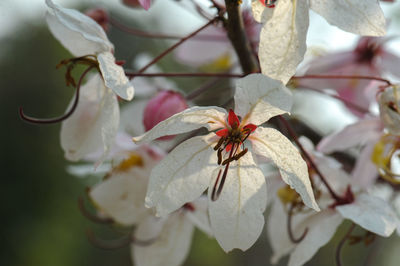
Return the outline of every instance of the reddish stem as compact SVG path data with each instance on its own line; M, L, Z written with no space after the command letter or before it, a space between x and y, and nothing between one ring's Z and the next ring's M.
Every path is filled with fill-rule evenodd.
M63 115L59 117L47 119L42 119L29 116L25 115L22 106L19 107L19 114L22 120L35 124L52 124L61 122L68 118L73 114L77 107L79 100L80 89L83 79L87 74L93 67L94 66L89 66L83 73L80 78L77 86L76 87L75 97L74 102L72 106L68 112Z
M201 27L178 41L178 42L167 49L159 55L153 59L153 60L143 67L138 71L139 74L142 73L169 53L176 48L182 44L182 43L191 38L209 26L213 23L219 18L217 17L214 18Z
M222 73L144 73L136 72L138 73L132 72L125 72L126 76L131 77L135 77L139 76L144 77L209 77L230 78L240 78L245 76L244 74L240 74Z
M293 210L295 206L294 204L291 204L289 210L287 220L287 228L289 237L292 242L296 244L301 242L304 239L308 232L308 227L306 228L305 229L303 233L299 238L295 238L293 234L292 227L292 222Z
M302 76L293 76L292 79L355 79L374 80L379 81L387 83L388 86L391 86L392 84L389 80L378 77L362 76L354 75L356 76L338 75L306 75Z
M278 117L279 119L284 125L295 142L296 144L300 149L302 153L311 166L315 171L318 175L328 190L330 194L335 200L339 205L344 203L345 199L344 199L336 194L329 184L324 176L320 171L314 162L311 157L307 152L299 141L297 136L296 134L290 125L283 116L279 115Z
M125 25L117 20L110 18L110 21L111 25L112 25L120 30L129 34L141 37L148 38L170 39L181 39L185 37L183 36L173 35L158 33L152 33L140 30L135 28L129 27ZM203 35L199 36L195 37L196 40L209 41L218 41L225 42L227 39L224 37L212 35Z
M352 223L351 227L349 229L343 238L338 245L336 251L336 265L338 266L342 266L341 259L341 251L347 239L348 239L355 227L355 223Z
M305 89L318 92L329 96L333 98L337 99L344 103L350 107L362 113L367 113L370 111L366 109L344 98L340 96L329 93L323 90L313 88L305 87L303 88Z

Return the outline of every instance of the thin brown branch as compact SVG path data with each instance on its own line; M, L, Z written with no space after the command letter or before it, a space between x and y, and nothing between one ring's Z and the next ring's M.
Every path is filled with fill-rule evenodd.
M392 86L392 84L389 80L378 77L362 76L356 75L352 76L354 75L305 75L303 76L293 76L292 79L355 79L370 80L374 80L383 82L387 83L388 86Z
M184 78L197 77L208 77L227 78L240 78L245 76L244 74L240 74L222 73L141 73L135 72L125 71L126 76L131 77L129 78L136 77L180 77Z
M185 37L181 39L176 43L167 49L139 70L138 73L142 73L169 53L182 44L182 43L191 38L215 22L218 18L218 17L215 18L209 21L204 25L198 29L191 33Z

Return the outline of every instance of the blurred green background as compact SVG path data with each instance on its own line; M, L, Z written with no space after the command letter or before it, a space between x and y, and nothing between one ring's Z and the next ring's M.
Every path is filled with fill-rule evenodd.
M56 70L55 65L62 59L70 57L68 53L51 35L42 18L34 20L21 18L14 30L2 36L0 40L0 101L1 111L1 171L2 183L0 197L1 203L2 224L0 233L1 241L1 265L30 266L50 265L54 266L89 265L103 266L116 265L131 265L129 248L113 251L106 251L95 248L88 242L85 234L86 228L92 228L97 234L106 238L113 234L105 226L95 225L82 216L77 207L77 199L85 193L85 189L94 180L77 178L68 174L65 169L69 164L64 158L59 142L60 125L50 125L38 126L25 123L20 120L18 114L18 107L23 106L26 113L38 117L52 117L63 113L73 94L73 89L65 86L63 70ZM264 232L253 247L245 253L236 251L226 255L215 241L196 231L191 251L185 265L269 265L270 250ZM343 252L345 265L397 265L397 250L400 246L398 239L378 239L368 247L357 245L350 248L346 246ZM109 34L111 41L116 45L116 58L133 60L136 54L145 51L155 55L169 45L163 41L145 39L127 35L111 27ZM342 229L337 235L308 265L334 265L334 254L336 246L344 232ZM114 10L112 15L140 28L140 22L125 14L119 14ZM194 80L177 80L181 87L191 88ZM169 57L160 64L165 70L173 63ZM157 31L157 21L155 17L151 28ZM174 64L174 71L182 71L182 66ZM285 265L288 259L283 259L280 265ZM347 228L350 224L343 224L341 229ZM77 9L84 10L84 6Z

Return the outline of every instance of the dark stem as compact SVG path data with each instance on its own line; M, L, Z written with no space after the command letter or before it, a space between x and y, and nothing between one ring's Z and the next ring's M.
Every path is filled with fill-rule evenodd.
M182 44L182 43L191 38L212 24L218 19L220 19L217 17L215 18L214 18L198 29L191 33L185 37L181 39L176 43L167 49L159 55L156 57L150 62L139 70L138 73L142 73L169 53L176 48Z
M94 66L89 66L83 73L80 78L77 86L76 87L75 98L72 106L68 112L67 112L63 115L59 117L47 119L42 119L29 116L25 115L22 106L19 107L19 114L22 120L23 120L30 123L37 124L52 124L61 122L65 120L71 116L73 114L77 107L79 100L80 89L83 79L86 75Z
M356 76L337 75L306 75L302 76L293 76L292 79L357 79L370 80L374 80L383 82L387 83L388 86L391 86L392 84L389 80L378 77L363 76L359 76L355 75Z
M281 121L288 131L294 141L299 148L306 159L318 175L328 190L330 194L335 200L337 203L342 204L345 200L336 194L329 184L324 176L320 171L314 162L311 157L300 143L296 134L292 128L283 116L279 115L278 117L280 121Z
M209 77L228 78L240 78L245 76L244 74L240 74L222 73L148 73L132 72L126 71L125 74L130 78L139 76L142 77L181 77L185 78L196 77Z
M159 33L153 33L144 31L124 25L124 24L113 18L110 18L110 22L113 26L122 31L132 35L147 38L169 39L181 39L185 36L172 35ZM217 41L222 42L226 41L226 38L222 38L218 36L212 35L200 35L202 36L197 36L193 38L197 40L208 41L213 41L213 42Z
M295 206L296 205L292 203L290 206L287 218L287 228L289 237L291 241L292 242L296 244L301 242L304 239L308 232L308 228L305 228L304 232L303 233L299 238L295 238L292 229L292 222L293 210Z
M217 84L220 80L219 78L214 78L203 84L199 87L195 89L185 96L185 99L188 100L192 100L200 95L211 88Z
M333 98L337 99L350 107L362 113L367 113L370 111L366 109L344 98L340 96L332 94L320 89L305 87L303 88L305 89L321 93L329 96Z
M247 37L240 8L239 0L225 0L226 10L228 14L228 18L225 22L224 25L227 31L230 40L238 56L242 69L245 74L249 74L254 72L258 72L258 64L251 47L251 44Z
M110 24L120 30L132 35L148 38L152 38L169 39L181 39L182 37L180 36L163 34L161 33L150 33L124 25L124 24L113 18L110 18Z
M355 223L352 223L352 224L347 232L343 238L339 243L336 250L336 265L338 266L342 266L341 259L341 251L347 239L348 239L355 227Z

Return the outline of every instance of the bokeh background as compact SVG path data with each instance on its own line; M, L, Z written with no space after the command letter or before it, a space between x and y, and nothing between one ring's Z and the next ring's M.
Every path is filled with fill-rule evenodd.
M64 112L73 94L73 89L65 86L63 70L56 70L55 66L62 59L70 57L68 53L52 36L45 23L44 16L46 8L43 0L0 0L0 67L1 177L2 181L0 197L1 215L0 243L1 265L30 266L50 266L93 265L99 266L120 265L131 265L129 248L112 251L99 250L88 242L85 233L88 227L104 238L116 236L104 226L93 224L83 217L77 206L78 197L85 195L85 188L96 182L96 178L78 178L69 174L66 169L70 164L64 158L59 142L60 125L35 126L22 122L18 115L18 107L22 105L28 114L39 117L54 117ZM89 7L101 6L109 10L112 16L129 25L154 31L185 34L202 23L201 19L185 8L180 7L177 2L191 2L187 0L178 1L158 0L149 13L124 7L118 0L54 1L67 7L83 10ZM271 252L264 232L253 247L246 252L235 251L226 255L215 241L196 231L191 251L185 265L268 265ZM346 246L343 252L345 265L398 265L400 242L397 237L386 239L377 238L373 244L367 247L362 245ZM166 41L134 37L112 27L108 35L116 48L116 58L126 60L129 68L137 55L144 52L155 56L171 43ZM350 49L358 38L354 35L342 32L329 25L313 13L308 41L310 46L331 50ZM306 265L334 265L334 254L336 246L348 224L343 224L334 239L326 246ZM312 119L316 125L325 119L336 119L335 126L352 122L354 118L340 111L340 106L330 102L334 111ZM391 19L389 32L393 34L399 33L400 4L384 4L385 12ZM176 71L189 70L174 62L170 55L159 64L162 69ZM190 91L199 79L175 79L176 83L184 90ZM326 104L326 98L321 97L316 100L312 108L319 108L318 104ZM391 45L392 50L400 52L399 42L393 41ZM332 130L329 125L321 131L328 132ZM286 265L287 260L283 259L280 265Z

